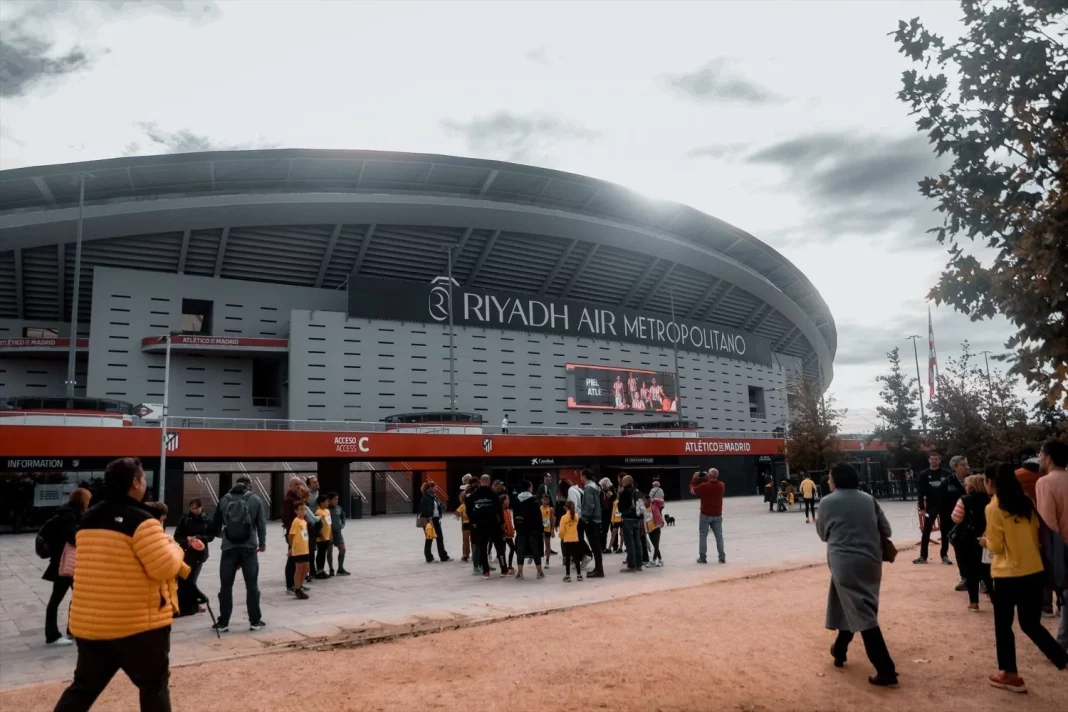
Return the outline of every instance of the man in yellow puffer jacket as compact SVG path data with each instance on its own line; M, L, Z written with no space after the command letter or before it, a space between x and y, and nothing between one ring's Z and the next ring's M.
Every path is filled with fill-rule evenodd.
M111 462L105 470L105 501L91 508L82 519L76 538L77 555L69 626L78 646L78 658L73 680L55 707L56 712L88 711L118 670L123 670L140 691L141 711L169 712L169 661L170 627L177 608L176 576L186 577L191 569L183 562L183 551L165 532L154 511L140 503L148 486L138 458L124 458Z

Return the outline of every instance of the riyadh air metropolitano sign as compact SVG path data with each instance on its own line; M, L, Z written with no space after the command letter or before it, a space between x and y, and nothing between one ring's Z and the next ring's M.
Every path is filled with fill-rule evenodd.
M680 350L704 353L771 366L772 362L771 342L766 338L709 323L675 319L664 315L619 308L607 308L569 300L557 300L453 286L454 324L463 326L570 335L647 344L666 347L676 344ZM427 283L371 278L362 278L349 284L349 317L447 324L449 313L448 287L445 280Z

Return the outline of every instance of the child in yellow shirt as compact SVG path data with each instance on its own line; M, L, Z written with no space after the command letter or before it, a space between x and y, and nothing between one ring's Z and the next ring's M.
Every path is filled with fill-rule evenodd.
M329 507L329 496L320 494L317 499L317 507L315 514L319 521L319 531L316 539L315 572L315 579L327 579L330 575L325 571L327 555L332 543L332 519Z
M310 547L307 523L305 517L305 502L297 502L294 507L294 518L288 533L289 558L294 562L294 595L297 599L306 600L310 597L303 589L305 579L309 571Z
M556 525L554 512L551 499L548 495L543 495L542 500L541 512L544 537L544 567L548 569L551 552L551 541Z
M618 495L613 499L610 525L611 535L610 550L614 553L620 553L622 550L621 531L622 517L618 509Z
M565 566L565 576L563 580L567 583L571 581L570 571L572 561L576 565L577 581L582 581L581 562L583 551L578 534L578 526L579 518L575 511L573 500L568 500L565 505L565 511L559 522L559 531L562 549L562 554Z
M432 522L428 520L424 528L425 539L424 552L425 557L428 562L433 562L432 547L437 535Z

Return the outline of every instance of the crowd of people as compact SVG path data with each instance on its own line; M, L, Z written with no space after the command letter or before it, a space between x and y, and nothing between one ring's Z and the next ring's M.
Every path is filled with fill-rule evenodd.
M208 600L196 586L212 542L220 539L219 616L212 627L220 634L229 630L233 586L239 569L244 579L250 630L262 630L258 556L266 547L266 506L241 476L208 519L199 500L192 500L170 537L165 531L166 505L144 501L147 488L143 467L137 458L122 458L107 465L101 501L90 506L91 492L77 488L36 537L37 553L50 561L43 576L54 584L46 612L45 641L50 645L78 645L75 677L55 707L62 712L89 709L116 672L123 669L139 690L143 710L169 710L169 635L174 617L201 614ZM948 547L953 546L961 578L956 590L968 593L967 610L977 612L984 593L992 605L998 672L990 677L991 685L1018 693L1027 690L1017 668L1013 621L1059 670L1068 669L1068 610L1064 594L1068 554L1068 444L1051 440L1019 469L1007 464L990 464L982 475L971 473L966 458L955 456L946 472L935 453L918 479L923 536L917 564L926 564L934 522L942 526L941 562L951 566ZM639 492L631 476L622 473L615 484L585 468L576 481L554 489L552 477L518 483L511 492L488 475L464 477L455 514L460 521L464 561L471 563L473 575L544 578L554 555L563 558L564 582L605 577L605 556L626 553L625 575L664 565L660 535L672 519L665 511L665 493L656 480L648 493ZM858 473L844 462L831 469L817 511L805 508L826 548L831 578L825 625L838 633L830 652L837 667L845 664L852 637L859 632L876 673L869 680L880 687L896 685L899 676L877 620L883 563L896 558L890 525L877 500L860 490ZM282 505L286 588L296 599L308 600L309 588L335 576L346 576L344 531L346 516L336 493L320 493L316 477L291 479ZM697 563L706 564L708 531L715 537L718 561L726 562L722 523L724 486L716 469L694 473L689 489L700 502ZM446 508L428 482L418 509L426 562L449 561L442 522ZM67 636L58 631L58 606L73 587ZM1042 615L1053 615L1056 600L1061 620L1056 638L1041 624ZM803 500L814 500L819 488L806 475L798 488Z
M967 611L980 612L980 595L986 594L992 606L998 672L989 676L990 685L1016 693L1028 690L1017 666L1013 621L1059 671L1068 670L1068 607L1065 600L1068 528L1068 444L1052 439L1019 469L1008 463L990 463L981 475L971 473L966 457L953 456L949 471L941 470L941 456L931 453L928 468L918 476L918 505L923 524L920 555L913 563L927 564L931 534L937 520L941 531L940 561L950 567L949 546L953 546L960 575L956 590L968 594ZM860 491L858 474L849 464L835 465L830 474L831 494L821 499L816 518L817 533L827 544L831 581L825 625L839 634L830 651L836 666L844 665L850 640L859 631L876 674L868 679L877 686L897 685L897 672L877 622L882 563L894 560L897 551L889 540L891 527L876 499ZM1059 606L1060 621L1056 637L1043 626L1042 615L1054 617L1053 598Z

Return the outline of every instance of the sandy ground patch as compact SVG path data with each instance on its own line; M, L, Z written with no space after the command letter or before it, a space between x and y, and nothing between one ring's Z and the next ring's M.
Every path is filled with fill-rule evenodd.
M833 635L822 627L827 585L827 569L820 567L646 595L569 610L351 648L349 633L318 644L318 650L297 650L234 661L196 665L172 670L171 690L174 710L264 710L307 705L312 686L322 681L322 704L333 710L489 710L604 709L643 712L678 710L927 710L980 712L1012 708L1021 712L1068 711L1068 673L1055 670L1026 638L1016 635L1020 670L1032 691L1018 696L988 687L985 677L996 670L991 606L984 599L980 615L967 613L965 594L954 592L956 567L914 566L903 560L885 571L881 623L902 680L897 690L873 689L865 679L872 672L858 635L844 670L834 669L828 651ZM51 710L64 685L52 684L1 693L0 710ZM136 691L121 673L98 701L97 709L118 712L137 709ZM516 586L539 586L529 579ZM284 701L297 693L302 701Z

